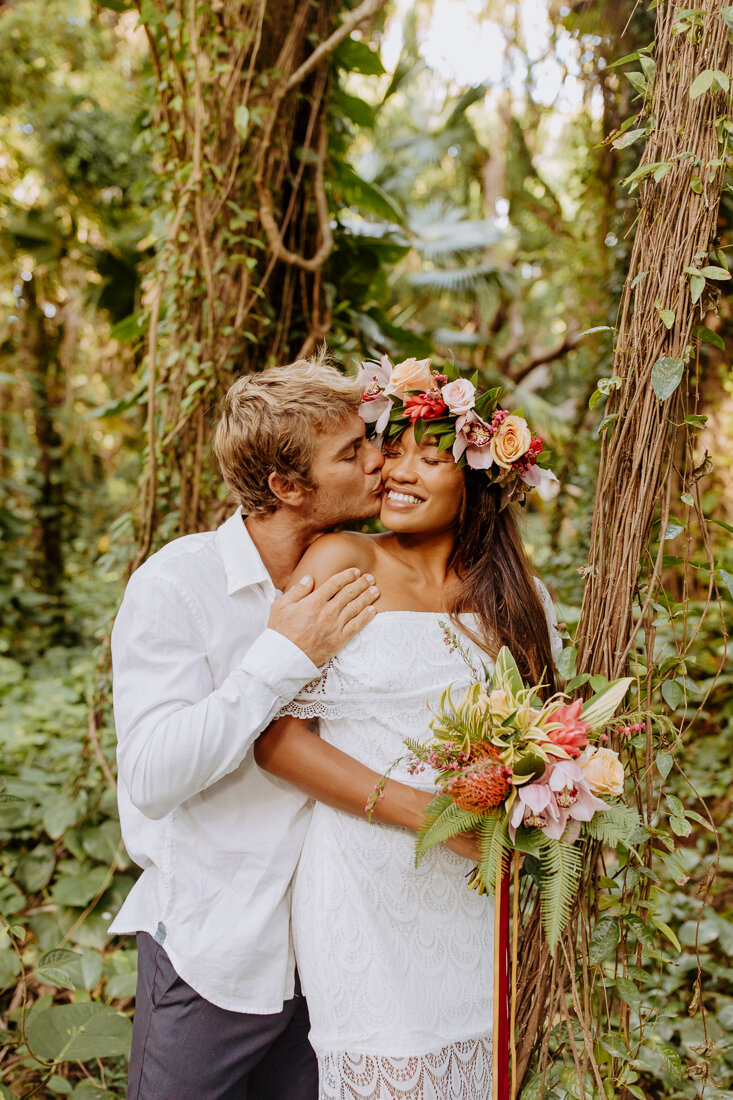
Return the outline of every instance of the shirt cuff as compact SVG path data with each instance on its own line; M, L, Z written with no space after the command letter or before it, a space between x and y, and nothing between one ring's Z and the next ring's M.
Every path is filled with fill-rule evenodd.
M302 687L320 675L320 670L297 645L283 635L267 627L249 649L242 662L241 667L267 683L279 697L289 700L297 694Z

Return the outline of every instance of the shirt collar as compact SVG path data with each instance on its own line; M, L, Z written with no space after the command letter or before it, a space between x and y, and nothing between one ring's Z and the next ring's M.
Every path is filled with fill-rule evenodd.
M241 589L257 584L262 584L274 588L272 580L246 527L240 506L233 515L217 529L217 542L227 578L227 594L231 595Z

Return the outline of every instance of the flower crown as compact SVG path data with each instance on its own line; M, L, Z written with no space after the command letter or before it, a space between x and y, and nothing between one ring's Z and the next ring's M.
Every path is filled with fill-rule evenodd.
M444 375L432 369L431 360L410 358L393 366L386 354L378 363L363 363L358 377L364 389L359 414L367 425L367 435L394 438L413 425L416 442L420 443L425 434L436 435L439 452L450 448L457 465L484 470L490 479L502 487L502 506L545 481L557 481L556 477L544 464L547 458L542 439L532 434L525 419L519 414L497 407L502 388L497 387L478 395L478 373L470 380L462 377L452 364L446 364Z

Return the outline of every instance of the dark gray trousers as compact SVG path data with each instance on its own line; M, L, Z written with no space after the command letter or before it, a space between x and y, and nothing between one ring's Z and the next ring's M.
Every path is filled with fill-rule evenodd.
M206 1001L176 974L163 947L146 933L138 933L138 978L127 1096L128 1100L318 1100L317 1059L308 1041L309 1021L307 1006L297 983L295 997L286 1003L279 1014L259 1015L226 1011Z

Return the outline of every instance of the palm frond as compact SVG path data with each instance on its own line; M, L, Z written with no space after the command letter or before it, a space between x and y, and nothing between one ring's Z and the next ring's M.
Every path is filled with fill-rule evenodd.
M504 232L498 229L494 220L433 221L422 225L412 217L408 226L414 235L412 245L421 257L427 260L443 259L480 252L489 247L496 247L505 237Z
M463 291L475 288L483 283L496 280L498 273L496 264L488 262L471 266L458 268L427 270L413 274L408 279L414 287L441 292L446 291Z
M551 443L558 445L568 438L569 430L569 425L558 413L556 408L538 394L519 385L512 392L511 399L507 404L515 408L523 408L527 414L527 418L536 432Z

